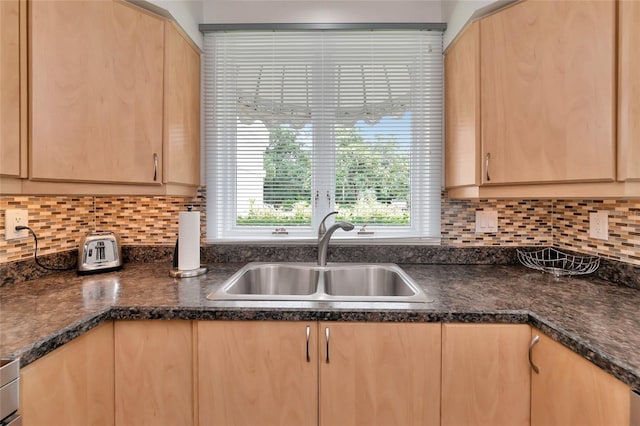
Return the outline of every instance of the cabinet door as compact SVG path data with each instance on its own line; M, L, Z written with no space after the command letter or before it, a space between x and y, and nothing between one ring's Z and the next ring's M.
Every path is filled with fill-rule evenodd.
M191 185L198 186L200 181L200 53L174 24L166 23L165 28L164 134L164 151L165 155L164 164L164 183Z
M80 1L35 1L30 3L31 85L31 114L30 177L34 179L98 182L147 183L161 183L163 94L163 57L164 21L122 1Z
M19 0L2 0L0 4L0 175L19 177L20 173L20 4Z
M197 323L198 369L198 401L200 425L247 425L317 425L317 365L316 334L317 326L316 322L232 321L202 321Z
M395 323L349 323L321 322L319 335L320 341L320 425L328 426L337 425L440 425L440 392L441 324Z
M640 180L640 53L638 49L640 45L640 2L634 1L619 1L619 86L618 90L619 100L618 176L619 180Z
M115 327L115 425L194 425L193 390L193 344L191 322L178 320L167 321L153 320L117 321Z
M526 325L496 324L443 324L442 425L497 425L530 425L530 372L527 355L530 338L530 327Z
M539 336L539 343L533 348L533 362L539 369L539 373L532 372L531 426L579 426L628 425L630 421L630 388L580 356L536 330L533 330L533 336Z
M480 174L484 183L506 183L584 181L612 181L615 177L615 17L616 2L612 0L592 1L545 1L527 0L481 20L482 162L484 168L487 155L489 167Z
M23 416L24 426L61 426L74 425L93 426L114 424L114 388L113 323L108 322L64 345L31 364L21 369L21 395L20 410Z
M470 25L447 50L445 58L445 138L445 158L446 162L445 173L445 183L447 188L479 184L480 118L480 66L479 45L480 39L479 22Z

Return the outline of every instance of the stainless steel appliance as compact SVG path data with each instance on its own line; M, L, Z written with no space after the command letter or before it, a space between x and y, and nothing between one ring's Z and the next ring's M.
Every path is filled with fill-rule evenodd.
M17 412L19 405L19 359L0 358L0 426L22 426L22 418Z
M78 273L82 275L103 272L114 271L122 268L122 261L121 248L118 236L112 232L87 233L81 240L78 251Z

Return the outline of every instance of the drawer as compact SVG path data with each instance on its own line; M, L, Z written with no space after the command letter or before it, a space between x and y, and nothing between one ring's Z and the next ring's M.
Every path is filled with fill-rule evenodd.
M21 426L23 425L22 420L22 416L16 413L10 417L3 420L2 426Z
M15 380L1 387L0 388L0 420L6 417L12 413L17 410L19 402L19 380L15 378Z
M4 358L0 358L0 387L1 387L18 378L19 374L19 358L13 359Z

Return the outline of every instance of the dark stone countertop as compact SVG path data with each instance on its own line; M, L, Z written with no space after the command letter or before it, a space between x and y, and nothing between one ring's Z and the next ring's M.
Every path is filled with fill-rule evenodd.
M242 264L210 264L207 276L178 280L168 277L169 264L148 263L143 264L126 264L122 271L83 277L71 272L58 274L36 280L0 287L0 356L21 356L21 366L26 365L102 322L109 319L285 320L517 323L527 323L539 329L636 389L640 389L640 291L594 278L556 278L518 266L484 265L400 265L435 301L431 303L261 302L208 301L206 295L221 285Z

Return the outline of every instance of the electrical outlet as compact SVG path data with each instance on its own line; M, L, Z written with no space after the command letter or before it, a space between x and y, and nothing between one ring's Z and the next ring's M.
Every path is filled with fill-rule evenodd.
M476 226L476 233L494 233L498 232L498 222L497 211L493 210L488 210L486 211L476 211L476 218L475 222Z
M28 210L10 209L5 210L5 240L11 240L23 238L28 237L28 230L24 230L16 231L15 228L17 226L28 226Z
M589 215L589 233L591 238L595 239L608 240L608 211L600 211L598 212L591 212Z

